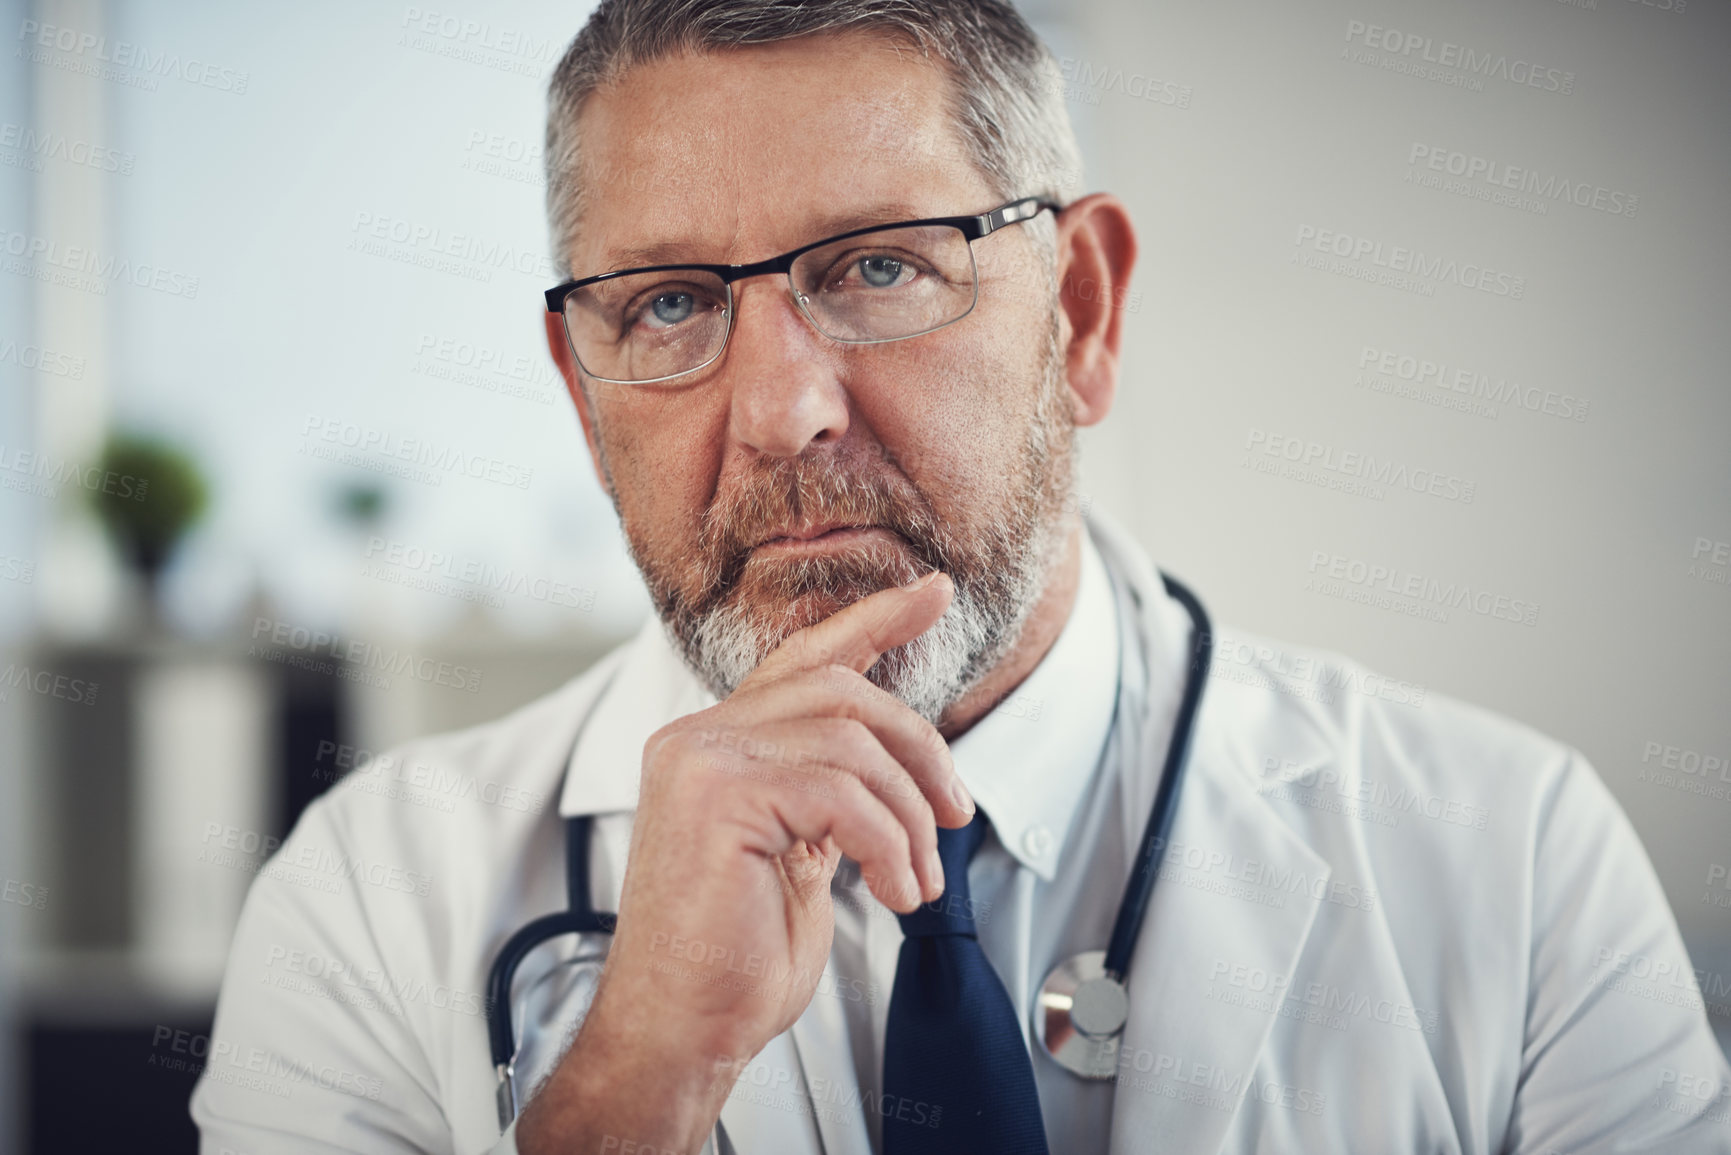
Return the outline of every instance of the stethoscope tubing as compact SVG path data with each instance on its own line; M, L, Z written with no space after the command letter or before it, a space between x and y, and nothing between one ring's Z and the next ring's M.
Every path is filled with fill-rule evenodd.
M1161 576L1167 593L1184 605L1192 620L1191 661L1150 818L1122 898L1104 959L1105 974L1121 984L1125 981L1134 948L1150 902L1162 850L1166 847L1177 809L1177 799L1212 652L1211 623L1201 603L1188 588L1162 572Z
M517 930L501 948L490 969L487 984L487 1010L490 1053L494 1067L500 1070L512 1061L516 1049L509 1002L510 991L518 966L530 951L550 939L566 934L612 933L617 921L617 914L595 911L588 882L592 819L587 815L565 820L565 848L568 909L539 917Z

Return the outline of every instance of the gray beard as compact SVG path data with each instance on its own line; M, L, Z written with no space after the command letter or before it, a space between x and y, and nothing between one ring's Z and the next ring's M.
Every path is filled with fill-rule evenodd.
M903 527L920 561L877 565L867 580L856 563L815 561L796 571L791 585L800 589L848 588L854 601L875 589L906 582L934 568L946 571L956 587L952 603L937 623L920 636L885 653L865 676L935 725L1014 649L1061 556L1076 486L1074 431L1066 401L1055 312L1042 368L1041 392L1018 468L1011 473L1009 498L970 542L960 542L946 526L922 523L917 532ZM741 599L724 594L705 608L693 607L671 582L657 579L632 538L632 546L671 642L719 701L731 695L792 630L788 622L754 616ZM711 566L705 576L723 590L729 582Z
M988 590L977 588L981 583L956 581L954 600L936 624L918 637L885 653L868 673L868 678L933 724L997 665L1020 637L1023 626L1045 588L1048 571L1043 539L1052 535L1041 533L1028 537L1026 547L1014 558L1011 571ZM687 660L719 700L731 694L783 639L765 630L736 603L729 602L698 618L691 645L681 647Z

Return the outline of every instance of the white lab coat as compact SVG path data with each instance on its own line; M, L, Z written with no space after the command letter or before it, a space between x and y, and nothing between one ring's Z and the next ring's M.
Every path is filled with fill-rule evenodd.
M1177 817L1130 973L1130 1008L1112 1109L1112 1153L1144 1152L1731 1153L1731 1073L1709 1030L1688 957L1651 866L1622 812L1580 754L1512 722L1332 657L1220 630ZM414 743L355 772L311 806L250 894L235 939L204 1076L192 1102L206 1152L510 1152L498 1129L483 1007L486 972L503 940L533 917L565 907L561 813L612 814L596 821L594 892L617 903L645 728L697 708L656 624L570 685L494 724ZM818 998L745 1072L772 1094L735 1094L721 1114L728 1141L739 1153L870 1155L862 1106L844 1094L853 1060L837 1002ZM1147 621L1182 637L1189 624L1135 544L1097 516L1088 525L1118 583L1125 652ZM1163 752L1141 733L1135 677L1125 676L1114 742L1134 753L1124 788L1124 836L1134 845L1152 800ZM608 728L618 772L563 781L581 723L598 701L633 718Z

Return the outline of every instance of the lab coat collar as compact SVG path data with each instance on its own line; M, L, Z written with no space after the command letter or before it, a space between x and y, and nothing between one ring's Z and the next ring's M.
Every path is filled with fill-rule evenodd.
M1151 1149L1217 1153L1242 1105L1276 1016L1261 1008L1236 1008L1195 998L1222 965L1275 975L1293 975L1328 887L1330 868L1258 793L1254 748L1263 729L1284 719L1246 713L1224 680L1211 679L1205 685L1173 830L1127 977L1131 1014L1122 1040L1112 1128L1113 1155ZM1139 546L1103 517L1089 524L1114 579L1123 654L1118 723L1111 741L1128 745L1147 772L1126 774L1120 783L1129 845L1138 845L1158 780L1170 717L1155 726L1139 703L1148 701L1148 677L1183 679L1190 647L1160 644L1190 634L1188 613L1168 596ZM1133 659L1147 653L1152 671Z
M715 700L675 651L659 619L652 614L627 646L615 673L596 701L569 757L558 812L565 818L633 811L637 806L644 746L655 731L673 720L713 705Z
M1076 809L1093 776L1111 728L1119 665L1119 632L1115 620L1111 583L1095 545L1083 533L1078 588L1070 616L1046 654L1020 685L951 745L957 771L991 822L992 828L1011 855L1046 882L1053 880Z

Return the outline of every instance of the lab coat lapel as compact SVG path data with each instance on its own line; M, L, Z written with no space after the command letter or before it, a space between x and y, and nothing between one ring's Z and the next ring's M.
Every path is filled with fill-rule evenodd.
M1233 721L1208 710L1206 695L1177 818L1129 973L1129 1000L1132 1011L1125 1032L1113 1108L1112 1155L1152 1150L1217 1153L1242 1102L1276 1018L1262 1009L1235 1007L1196 996L1223 967L1245 967L1271 975L1293 974L1313 925L1329 873L1328 864L1299 839L1256 793L1244 767L1218 738Z
M1259 969L1272 976L1293 974L1314 924L1331 869L1259 795L1250 733L1268 719L1244 714L1218 680L1205 684L1173 829L1128 972L1130 1016L1121 1044L1111 1137L1112 1155L1153 1150L1205 1155L1220 1151L1276 1019L1264 1009L1237 1007L1198 998L1220 966ZM1133 752L1121 785L1127 845L1138 846L1164 762L1166 735L1147 717L1148 679L1181 676L1189 649L1189 617L1167 594L1145 554L1123 530L1096 512L1088 523L1114 579L1121 633L1120 701L1113 740ZM1133 658L1144 654L1152 669Z
M854 1068L847 1024L841 1001L821 995L814 998L790 1031L812 1101L825 1155L872 1155L863 1112L853 1105L858 1096L859 1077ZM867 1102L864 1109L872 1109L875 1105Z

